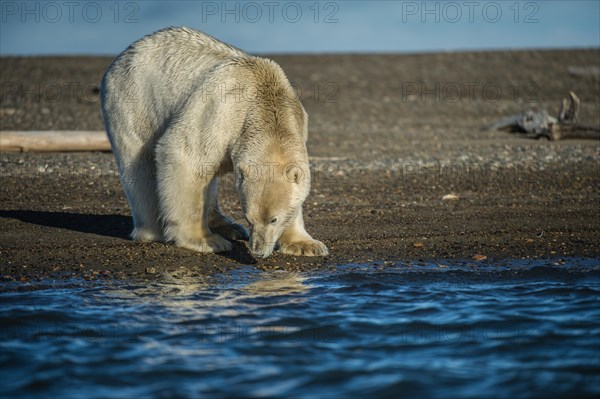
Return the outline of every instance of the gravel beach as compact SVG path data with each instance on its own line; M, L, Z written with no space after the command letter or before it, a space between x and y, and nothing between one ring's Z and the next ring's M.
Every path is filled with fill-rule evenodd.
M484 52L405 55L311 55L273 56L296 87L310 117L308 146L313 174L312 192L305 205L306 229L329 246L330 255L324 258L294 257L277 254L259 261L253 259L242 242L235 243L232 253L200 254L163 243L141 244L127 239L131 226L130 214L111 153L1 153L0 216L0 277L6 280L26 280L49 277L82 277L86 279L140 277L148 278L165 273L190 276L229 271L250 264L260 269L315 270L365 262L381 268L397 262L443 262L449 259L475 265L506 259L533 258L558 260L570 257L600 257L600 142L596 140L534 141L512 133L481 129L501 118L537 106L557 116L561 100L573 90L582 101L580 123L600 127L600 49L583 50ZM5 58L1 58L0 130L102 130L97 86L112 58L104 57ZM229 176L220 185L221 207L238 221L244 219Z

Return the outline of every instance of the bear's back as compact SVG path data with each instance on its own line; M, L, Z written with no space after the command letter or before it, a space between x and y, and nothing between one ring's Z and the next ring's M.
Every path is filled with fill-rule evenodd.
M102 105L107 129L111 135L126 134L136 134L143 141L150 137L159 137L173 116L179 113L192 98L199 98L196 109L207 105L209 96L219 96L221 111L231 115L232 121L251 111L257 124L256 130L275 134L287 131L296 133L303 128L303 109L293 89L279 65L269 59L251 56L238 49L201 32L186 28L167 28L144 37L135 42L119 55L106 72L102 85ZM122 129L129 122L136 126Z
M219 64L238 57L249 57L246 53L198 31L186 28L167 28L146 36L133 43L115 59L105 74L105 80L109 85L112 78L116 84L112 89L118 89L125 83L133 84L142 87L147 84L158 85L165 84L167 89L176 88L178 95L198 77L202 76L210 69Z
M167 28L146 36L133 43L116 58L105 73L102 83L101 96L105 114L114 115L121 112L133 114L139 119L144 119L156 127L175 110L179 109L182 101L192 93L206 77L210 70L233 59L249 57L246 53L196 30L185 28Z
M123 52L143 53L146 55L154 55L173 56L177 58L183 58L201 55L208 56L223 60L228 58L248 56L245 52L235 47L220 41L205 33L184 27L172 27L160 30L144 37L135 42L127 49Z

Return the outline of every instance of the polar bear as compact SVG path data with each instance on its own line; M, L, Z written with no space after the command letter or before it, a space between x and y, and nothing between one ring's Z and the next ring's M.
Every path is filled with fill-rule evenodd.
M329 251L323 243L312 238L304 228L302 205L310 190L310 174L306 146L308 116L281 68L274 61L249 55L201 32L186 28L168 28L147 36L134 43L114 60L103 77L101 88L102 115L118 166L121 181L132 212L134 227L131 238L141 241L173 241L179 246L201 252L219 252L232 250L230 239L249 239L250 252L257 258L266 258L278 247L281 252L292 255L325 256ZM234 171L236 188L251 233L220 211L217 198L218 176Z

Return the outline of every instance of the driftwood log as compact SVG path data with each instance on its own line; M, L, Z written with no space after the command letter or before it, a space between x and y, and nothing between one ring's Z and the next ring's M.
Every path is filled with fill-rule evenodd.
M25 152L56 152L79 151L110 151L111 147L106 134L104 131L0 131L0 151Z
M600 140L600 128L582 125L577 123L577 118L581 103L578 97L573 92L569 92L569 97L562 100L560 112L557 118L551 117L545 109L532 109L528 110L523 113L510 116L502 119L486 127L487 130L501 130L520 133L526 138L556 140L567 139L593 139Z
M501 130L522 133L526 138L555 140L568 139L591 139L600 140L600 128L582 125L577 123L577 119L581 102L574 92L570 92L569 97L562 100L560 112L557 118L550 116L546 110L534 109L528 110L523 113L510 116L502 119L491 125L486 127L487 130ZM111 146L104 131L0 131L0 151L29 152L105 151L111 151Z

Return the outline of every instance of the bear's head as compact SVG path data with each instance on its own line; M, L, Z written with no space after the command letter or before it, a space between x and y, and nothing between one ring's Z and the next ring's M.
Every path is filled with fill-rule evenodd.
M281 235L295 220L310 190L310 173L308 159L305 149L300 151L282 151L270 148L262 157L260 161L246 162L237 166L236 171L236 185L245 217L249 225L250 233L250 249L253 256L259 258L266 258L273 252Z

